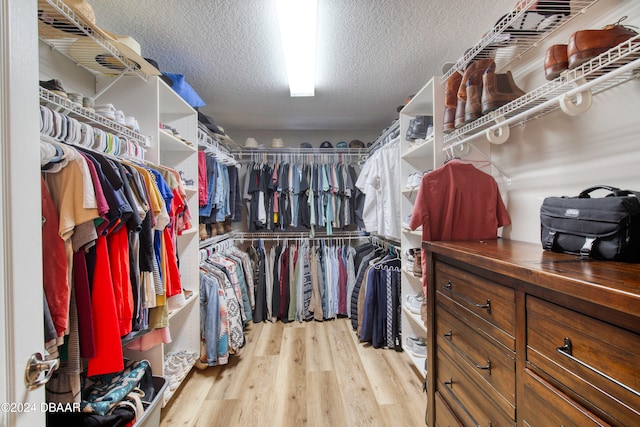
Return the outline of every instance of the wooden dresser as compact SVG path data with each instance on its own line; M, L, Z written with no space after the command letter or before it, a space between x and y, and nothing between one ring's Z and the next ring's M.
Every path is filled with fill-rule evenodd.
M541 245L499 239L495 241L458 242L427 242L423 245L427 252L427 388L428 398L426 419L429 426L572 426L581 427L595 425L640 426L640 265L597 261L582 261L573 256L542 251Z

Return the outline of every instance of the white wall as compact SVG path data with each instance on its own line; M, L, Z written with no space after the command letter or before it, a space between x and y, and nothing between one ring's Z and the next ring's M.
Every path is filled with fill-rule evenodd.
M593 97L592 108L580 116L570 117L559 110L511 129L511 137L505 144L491 146L491 160L512 178L510 186L494 169L494 175L500 184L513 225L504 228L502 235L511 239L534 242L540 242L539 209L543 199L548 196L576 195L583 189L600 183L640 191L640 116L637 109L640 104L640 81L634 80ZM558 43L566 43L573 32L580 29L597 29L607 24L616 22L621 16L628 15L625 24L640 26L640 2L619 0L601 0L585 14L579 17L520 61L513 63L511 67L517 84L524 90L529 91L545 83L543 68L544 54L548 46Z

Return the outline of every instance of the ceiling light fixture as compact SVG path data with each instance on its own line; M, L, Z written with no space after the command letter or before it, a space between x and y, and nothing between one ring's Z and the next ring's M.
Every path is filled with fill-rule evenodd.
M317 0L276 0L279 23L288 76L291 97L314 96L315 90L316 29L317 25Z

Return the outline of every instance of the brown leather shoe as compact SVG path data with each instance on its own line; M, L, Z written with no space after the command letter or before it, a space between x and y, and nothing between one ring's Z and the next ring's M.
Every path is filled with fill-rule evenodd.
M478 118L481 116L481 108L482 76L485 70L495 63L492 58L486 58L475 61L471 64L464 73L458 93L458 102L456 111L455 126L457 128Z
M457 92L459 88L462 77L461 73L455 72L448 79L446 83L445 96L445 105L443 129L444 133L451 133L455 128L455 116L457 104Z
M558 77L564 70L568 69L567 46L566 44L557 44L549 47L546 52L544 62L545 78L551 81Z
M483 78L482 101L482 114L485 114L498 108L512 101L525 94L514 82L511 72L509 70L504 74L496 74L494 70L496 66L491 66L484 71Z
M600 30L584 30L575 32L570 38L567 49L568 65L570 69L577 67L584 63L614 47L636 35L638 32L618 24L624 19L621 19L617 24L608 25Z

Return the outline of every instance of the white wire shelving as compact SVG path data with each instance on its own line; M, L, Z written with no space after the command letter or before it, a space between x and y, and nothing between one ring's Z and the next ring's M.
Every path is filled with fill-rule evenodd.
M536 7L540 8L537 0L521 0L519 9L506 14L497 22L493 29L486 33L475 45L468 49L442 77L443 84L454 72L462 72L470 62L476 59L492 57L501 70L505 68L512 62L522 57L523 54L532 48L536 47L556 30L564 25L577 16L583 13L599 0L555 0L545 1L544 10L540 11L549 18L544 22L544 29L539 31L535 30L524 30L519 27L527 14L536 11Z
M80 16L68 5L62 0L38 0L38 16L39 38L52 48L95 75L107 75L117 77L112 84L124 75L135 75L147 82L149 75L160 75L153 67L144 60L139 63L126 56L116 44L121 43L114 37L110 37L109 33L88 22L86 17ZM96 99L109 88L111 84L95 95ZM126 45L122 49L128 49L131 47Z
M41 102L46 106L68 116L89 124L119 137L123 137L137 144L141 147L150 147L149 137L135 131L128 127L96 113L54 93L44 88L40 87L39 94Z
M490 142L501 143L508 139L510 127L539 117L560 108L569 115L580 114L588 109L591 97L640 76L640 35L637 35L576 68L565 71L558 77L488 114L444 136L443 143L443 151L466 142L484 134Z

